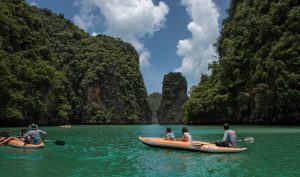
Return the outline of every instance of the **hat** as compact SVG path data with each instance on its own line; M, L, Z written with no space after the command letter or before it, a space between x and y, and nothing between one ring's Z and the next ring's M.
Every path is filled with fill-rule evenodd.
M30 126L29 124L29 128L32 130L36 130L38 127L38 125L34 123L33 122Z

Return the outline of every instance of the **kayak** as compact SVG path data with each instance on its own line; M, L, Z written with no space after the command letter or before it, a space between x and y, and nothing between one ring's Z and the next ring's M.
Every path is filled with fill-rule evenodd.
M62 125L64 126L59 126L62 128L71 128L71 125Z
M42 143L35 145L37 144L25 144L23 141L19 140L12 140L6 145L19 148L40 148L45 146L44 142L40 142Z
M193 143L188 142L176 141L166 140L162 138L143 137L139 137L140 141L144 144L150 146L160 147L165 148L171 148L184 150L193 151L207 152L216 153L234 153L244 151L248 148L240 148L224 147L216 146L215 144L207 143L209 142L195 141L191 142Z

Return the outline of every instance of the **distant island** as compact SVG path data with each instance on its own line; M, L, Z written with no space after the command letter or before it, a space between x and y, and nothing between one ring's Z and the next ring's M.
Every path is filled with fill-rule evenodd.
M298 1L282 1L278 2L264 1L232 0L228 13L228 17L223 21L221 33L215 45L219 56L218 60L208 65L211 71L210 75L202 74L198 85L191 87L188 96L186 80L181 73L173 72L166 74L163 83L162 94L154 93L148 96L143 77L140 70L139 55L132 45L119 39L100 34L96 36L91 36L75 25L62 14L56 14L46 9L42 9L28 5L24 0L1 0L0 5L0 42L0 126L23 126L34 122L40 125L77 124L149 124L153 123L174 124L219 124L225 122L236 124L262 124L293 125L300 124L300 60L300 24L300 10Z

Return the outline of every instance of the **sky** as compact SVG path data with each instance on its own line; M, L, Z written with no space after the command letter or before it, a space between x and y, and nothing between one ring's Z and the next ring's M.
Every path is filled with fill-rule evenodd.
M148 93L157 92L161 93L163 77L170 72L182 72L188 82L188 89L197 84L200 80L201 73L210 74L208 68L208 64L219 58L213 45L216 41L220 33L222 21L227 15L226 10L229 6L231 0L65 0L61 1L45 0L27 0L27 3L42 8L47 8L56 13L62 13L68 19L91 35L104 34L120 38L132 44L139 53L140 67Z

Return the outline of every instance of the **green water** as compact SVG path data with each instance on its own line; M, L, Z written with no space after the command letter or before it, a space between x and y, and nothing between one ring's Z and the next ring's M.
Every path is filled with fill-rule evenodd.
M160 137L164 135L164 130L166 126L156 125L144 125L142 126L73 126L69 129L54 127L42 127L48 134L47 139L58 139L66 141L66 146L59 146L47 141L46 147L41 149L21 149L9 147L0 147L0 177L6 177L61 176L70 176L74 177L83 176L185 176L291 176L300 176L300 127L273 127L251 126L233 126L232 128L238 132L239 137L253 136L256 141L252 144L240 143L239 145L249 148L244 152L236 154L216 154L182 151L149 147L139 142L137 136L145 136ZM215 141L221 138L223 131L221 126L189 126L190 132L195 139L206 141ZM14 133L18 132L18 128L0 128L0 131L8 131ZM175 135L179 136L181 127L172 125Z

